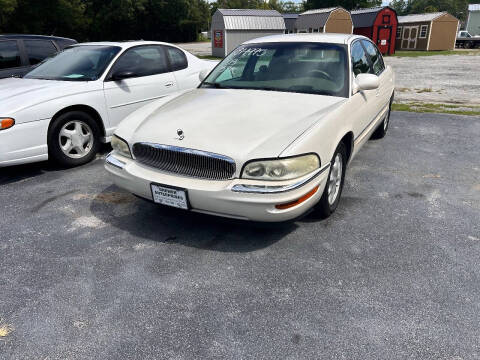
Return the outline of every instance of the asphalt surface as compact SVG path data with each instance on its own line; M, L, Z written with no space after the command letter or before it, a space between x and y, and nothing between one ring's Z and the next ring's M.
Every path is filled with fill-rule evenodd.
M478 359L480 355L480 118L469 117L393 112L390 132L384 140L369 141L348 169L346 186L338 211L329 219L320 221L314 213L295 223L269 226L222 219L159 207L136 198L113 186L105 173L102 158L78 169L62 170L43 164L0 169L0 316L3 328L10 327L11 333L0 338L0 359L455 359Z

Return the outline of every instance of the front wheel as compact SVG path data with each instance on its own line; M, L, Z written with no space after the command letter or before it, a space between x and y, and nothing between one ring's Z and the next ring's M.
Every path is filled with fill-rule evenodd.
M48 144L49 156L56 162L63 166L69 167L78 166L89 162L94 158L100 147L100 130L98 125L94 119L89 115L83 112L77 111L73 111L60 115L53 123L49 131L48 140Z
M341 195L343 188L346 168L347 158L346 147L342 141L338 146L334 154L330 164L330 168L327 183L321 198L317 206L317 208L322 218L328 218L336 209L340 200Z

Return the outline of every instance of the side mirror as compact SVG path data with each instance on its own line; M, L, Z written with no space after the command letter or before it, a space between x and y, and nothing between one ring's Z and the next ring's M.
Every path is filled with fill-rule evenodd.
M373 74L366 74L362 73L362 74L357 75L354 81L354 93L364 90L373 90L379 88L380 84L378 76Z
M208 69L203 69L199 74L199 78L200 82L201 82L207 77L210 72L210 70Z
M111 79L114 81L120 81L129 78L135 77L136 75L134 72L130 71L116 71L118 72L114 72L111 76Z

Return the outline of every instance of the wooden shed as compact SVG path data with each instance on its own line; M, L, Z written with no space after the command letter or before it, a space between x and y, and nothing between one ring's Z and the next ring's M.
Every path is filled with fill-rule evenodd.
M330 33L342 33L351 34L353 30L353 25L350 13L342 7L333 7L331 8L311 10L301 13L296 22L296 28L298 33L313 33L317 32Z
M283 16L278 12L274 10L238 9L217 9L212 18L212 55L218 57L224 57L242 43L249 40L265 36L283 34L285 33L285 22Z
M459 23L458 19L446 12L438 12L434 13L418 14L398 17L398 24L396 38L396 50L425 50L429 51L446 50L453 50L455 47L456 36Z
M372 40L377 46L382 54L389 54L391 55L395 53L395 43L397 27L398 23L396 11L388 6L380 7L365 9L360 9L351 11L351 15L354 28L352 33L365 36Z

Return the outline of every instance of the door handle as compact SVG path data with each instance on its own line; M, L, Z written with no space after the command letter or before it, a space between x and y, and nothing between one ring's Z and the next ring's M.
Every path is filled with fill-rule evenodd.
M170 87L174 86L174 82L169 82L165 84L165 87Z

